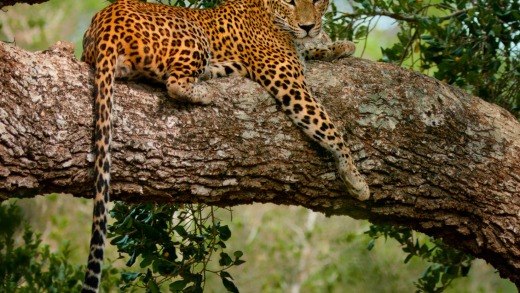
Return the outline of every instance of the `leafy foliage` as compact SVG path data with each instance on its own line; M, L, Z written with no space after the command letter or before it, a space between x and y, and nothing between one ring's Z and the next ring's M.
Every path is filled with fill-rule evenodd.
M402 247L402 249L407 255L403 263L407 263L414 257L419 257L431 263L426 269L415 284L417 288L417 292L443 292L451 283L454 279L467 276L471 266L474 257L447 246L441 240L429 238L425 241L421 241L414 236L414 232L411 229L402 227L396 227L389 225L371 225L369 231L365 232L372 238L368 246L369 250L373 249L376 240L381 237L395 239Z
M81 288L81 281L85 272L85 266L73 265L69 263L69 258L72 252L67 241L62 245L57 252L51 252L48 245L42 245L41 236L33 232L31 228L26 222L19 207L14 203L0 205L0 249L0 292L79 292ZM109 277L115 271L106 265L104 288L112 287L117 280ZM23 230L21 241L16 240L20 230Z
M333 38L344 38L365 39L381 17L388 17L396 21L400 29L397 42L389 48L382 48L383 57L382 61L410 66L424 73L432 74L435 78L462 88L484 99L499 104L520 118L520 33L520 5L518 1L505 0L491 1L447 0L434 1L410 0L353 0L353 13L339 13L336 7L332 7L332 14L328 16L330 30Z
M227 225L221 225L214 215L214 208L210 207L206 208L202 205L188 205L184 208L174 205L160 205L150 204L128 205L118 202L110 213L116 222L109 228L109 238L113 238L110 243L117 246L119 252L130 256L126 264L130 268L138 261L140 268L147 270L139 272L126 272L122 274L122 278L125 283L122 290L133 286L143 287L152 292L160 292L160 287L166 284L171 292L202 292L205 284L206 272L214 273L220 277L225 288L230 292L239 292L226 269L244 263L242 251L235 251L232 256L223 250L227 247L225 243L231 236L231 232ZM218 269L210 269L211 259L218 253Z

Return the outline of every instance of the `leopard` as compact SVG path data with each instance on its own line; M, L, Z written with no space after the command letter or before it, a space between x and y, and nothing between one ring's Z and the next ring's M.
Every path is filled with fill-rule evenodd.
M93 67L94 122L94 202L92 228L88 261L82 292L98 292L99 288L107 229L107 205L109 200L114 82L118 79L150 79L165 85L168 97L177 102L206 105L213 102L214 94L210 85L205 81L212 78L239 75L254 81L264 88L275 98L282 110L304 134L327 150L334 156L339 176L343 180L348 194L359 200L367 200L370 196L368 184L354 164L349 147L327 113L324 107L311 92L304 76L305 59L328 60L351 55L353 44L347 41L342 41L306 46L323 33L322 18L327 9L329 0L224 0L218 5L208 8L187 8L130 0L118 0L95 14L83 38L83 52L81 60Z

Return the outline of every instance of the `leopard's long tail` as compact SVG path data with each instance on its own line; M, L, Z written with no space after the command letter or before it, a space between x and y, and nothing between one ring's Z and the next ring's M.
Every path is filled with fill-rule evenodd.
M94 95L95 99L94 107L95 119L94 141L96 157L95 160L94 173L95 183L94 190L95 196L94 201L92 231L87 269L82 291L84 293L97 293L99 290L106 235L107 213L107 205L109 201L110 174L111 162L111 114L116 62L117 57L115 48L107 48L111 45L103 41L98 45L104 50L97 50L104 53L96 58L95 67Z

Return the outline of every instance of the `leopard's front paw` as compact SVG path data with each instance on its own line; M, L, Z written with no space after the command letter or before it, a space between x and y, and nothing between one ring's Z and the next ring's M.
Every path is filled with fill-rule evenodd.
M192 95L190 102L203 105L207 105L213 102L213 101L217 95L218 91L214 87L210 85L205 82L194 83Z
M333 52L334 59L336 59L348 57L354 54L356 50L356 47L354 43L346 40L341 40L337 41L332 43L333 44L328 45L329 49Z
M348 193L352 196L362 201L369 199L370 195L370 192L368 184L351 161L348 160L338 163L338 170L340 177L346 185Z
M186 103L190 103L206 105L210 104L218 94L218 91L213 87L205 82L197 82L195 83L171 83L168 87L168 95L175 100Z

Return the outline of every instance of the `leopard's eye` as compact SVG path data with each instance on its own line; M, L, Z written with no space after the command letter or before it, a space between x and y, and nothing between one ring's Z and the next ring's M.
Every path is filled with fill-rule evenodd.
M285 2L292 6L295 6L295 0L285 0Z

